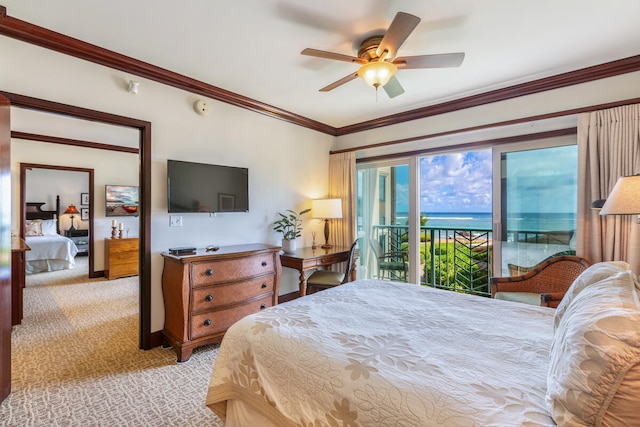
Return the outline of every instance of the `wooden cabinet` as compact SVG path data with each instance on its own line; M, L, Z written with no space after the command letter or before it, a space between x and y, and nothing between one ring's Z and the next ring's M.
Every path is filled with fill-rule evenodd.
M139 275L139 243L138 238L123 238L119 239L105 239L105 277L110 280L122 277Z
M217 252L207 252L203 249L197 250L195 254L181 256L163 253L164 265L162 284L165 309L165 322L163 332L164 345L170 345L175 349L179 363L189 359L194 348L221 341L227 329L235 322L248 315L277 304L281 269L279 254L280 247L258 244L222 246Z
M78 252L76 256L88 256L89 252L89 244L88 229L75 229L73 230L67 230L65 233L67 237L73 241L78 249Z

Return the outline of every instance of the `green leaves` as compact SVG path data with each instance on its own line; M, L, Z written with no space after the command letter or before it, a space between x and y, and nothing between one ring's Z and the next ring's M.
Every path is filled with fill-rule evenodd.
M278 213L280 219L274 222L274 230L283 234L283 238L287 240L291 240L301 236L302 226L302 221L301 216L311 211L311 209L306 209L297 213L292 210L286 210L285 213Z

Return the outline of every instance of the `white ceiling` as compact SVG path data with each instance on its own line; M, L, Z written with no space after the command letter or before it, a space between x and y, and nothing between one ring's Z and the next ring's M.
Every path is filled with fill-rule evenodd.
M180 2L165 0L120 0L98 1L76 0L0 0L9 16L56 31L332 126L339 127L557 74L640 54L640 0L396 0L326 0L313 2L300 0L187 0ZM398 10L413 14L423 19L398 52L402 56L457 52L466 52L466 57L459 69L399 70L397 77L407 92L390 100L382 90L377 94L359 79L326 93L318 92L320 88L357 70L356 64L302 56L299 51L307 47L351 55L364 36L387 28ZM146 89L141 85L139 97Z

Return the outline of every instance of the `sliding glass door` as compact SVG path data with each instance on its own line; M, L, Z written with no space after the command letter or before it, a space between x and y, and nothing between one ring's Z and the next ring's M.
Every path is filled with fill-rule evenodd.
M577 203L577 147L572 137L549 139L476 150L472 152L447 152L413 157L396 162L358 165L358 190L357 224L360 241L360 267L358 277L405 281L433 287L486 296L490 295L489 277L515 275L523 271L517 267L530 267L553 255L574 253Z

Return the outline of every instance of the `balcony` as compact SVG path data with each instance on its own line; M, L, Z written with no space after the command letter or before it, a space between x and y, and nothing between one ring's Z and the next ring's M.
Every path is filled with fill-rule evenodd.
M489 278L494 275L492 271L493 252L492 239L492 231L487 229L454 229L423 226L420 229L420 284L437 288L484 296L490 296ZM372 236L371 249L377 259L377 270L371 275L383 279L407 281L410 261L408 257L408 226L396 225L377 225L372 227ZM512 258L503 261L503 265L514 260L520 260L524 258L519 252L524 247L528 248L528 258L523 265L532 265L552 254L567 253L571 232L544 232L519 230L507 232L507 241L502 244L511 250Z

